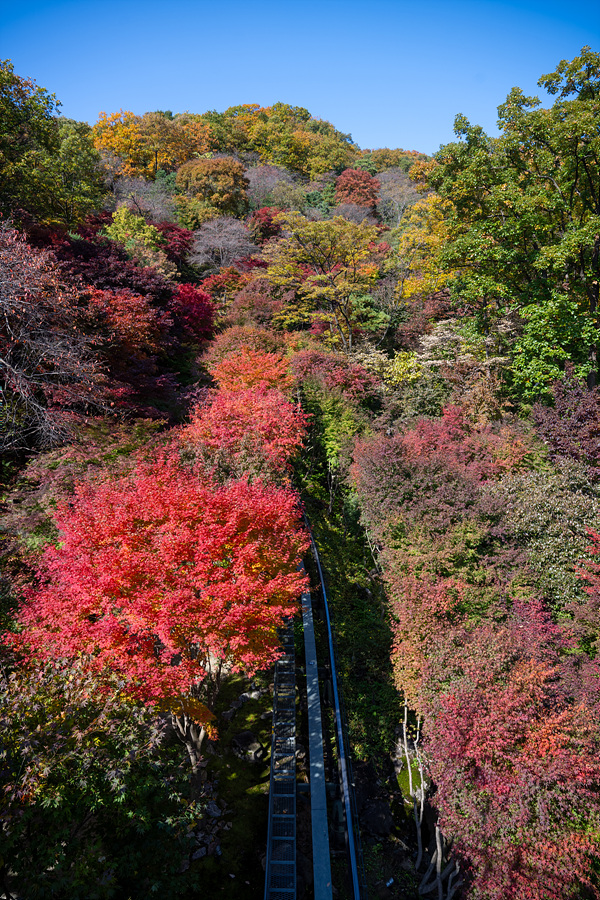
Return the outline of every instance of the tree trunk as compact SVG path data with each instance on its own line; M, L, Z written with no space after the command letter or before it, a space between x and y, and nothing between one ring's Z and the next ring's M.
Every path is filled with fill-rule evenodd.
M201 759L201 749L206 733L205 727L195 724L185 713L181 715L172 714L171 720L174 728L179 738L185 746L188 753L193 774L197 773L199 763Z
M590 347L589 356L592 368L587 378L587 384L590 391L598 385L598 362L597 345L595 344ZM589 303L590 316L594 317L598 308L600 289L600 283L597 277L589 286L587 290ZM600 256L600 235L596 235L592 255L592 270L598 274Z

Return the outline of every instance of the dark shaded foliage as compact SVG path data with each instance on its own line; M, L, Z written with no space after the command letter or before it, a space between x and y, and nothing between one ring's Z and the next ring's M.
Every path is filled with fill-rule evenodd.
M157 305L165 305L172 297L174 290L173 284L150 267L139 267L130 260L125 250L110 241L75 240L70 238L53 251L65 276L79 280L83 283L105 290L129 289L150 299Z
M534 405L532 413L539 434L549 444L551 457L567 457L580 461L588 467L589 477L595 481L600 480L600 388L590 389L576 378L572 377L555 383L552 388L554 403L550 408L539 403Z
M0 721L4 741L0 761L2 848L0 879L4 890L23 897L107 900L115 895L140 900L155 891L168 891L170 896L188 896L196 875L182 872L195 847L191 830L203 807L190 798L189 782L181 765L181 749L170 741L165 721L150 710L122 700L123 683L113 678L111 696L102 696L94 679L79 665L58 661L34 672L25 670L0 677Z
M185 228L169 222L159 222L154 226L161 234L165 242L164 249L168 259L180 266L189 254L193 245L194 237L193 232Z
M104 374L92 341L85 328L77 292L64 282L51 253L34 249L13 229L4 226L0 230L0 450L18 451L38 447L48 447L60 442L71 433L77 415L101 408L104 395Z
M174 295L170 304L170 308L175 315L182 323L193 339L201 341L208 340L214 332L215 309L210 295L191 284L181 284Z

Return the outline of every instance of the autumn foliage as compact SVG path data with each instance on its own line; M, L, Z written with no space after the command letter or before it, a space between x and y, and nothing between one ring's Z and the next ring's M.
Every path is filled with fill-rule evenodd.
M155 227L163 237L165 253L170 260L178 264L183 262L190 252L193 244L193 233L187 229L170 222L157 222Z
M378 550L390 604L395 682L408 704L422 717L429 771L437 789L433 800L443 832L453 839L467 896L482 900L569 898L574 884L584 885L597 897L591 863L600 853L593 831L600 816L596 790L598 780L597 667L587 654L598 642L597 537L592 533L594 559L579 566L590 599L569 604L569 618L556 625L535 591L524 599L518 573L527 568L523 548L511 542L511 511L504 509L500 492L493 488L505 474L525 471L530 462L531 438L508 426L473 426L458 407L447 407L440 419L420 419L393 435L381 434L356 443L352 475L364 522ZM546 889L551 872L552 894Z
M306 415L286 399L278 390L261 387L238 388L234 390L219 389L210 403L197 409L181 437L183 444L199 455L205 466L238 476L245 473L270 477L277 477L289 472L291 461L303 444L307 421Z
M209 294L215 301L219 301L223 304L229 300L247 284L251 279L251 275L247 272L242 273L236 268L232 266L221 267L219 272L204 279L201 285L202 290Z
M433 775L437 783L443 828L456 836L472 896L489 900L545 900L550 897L571 897L573 884L587 887L593 897L598 895L589 863L600 856L600 849L594 833L599 819L597 785L600 774L599 737L596 723L597 695L592 703L570 698L561 675L556 630L538 603L519 604L502 625L485 624L473 632L458 632L443 659L436 661L434 676L442 690L433 694L427 740Z
M291 363L292 370L297 383L312 382L327 391L339 394L348 401L353 401L367 398L376 393L379 387L379 381L359 364L352 361L340 354L321 350L305 349L294 354Z
M181 284L171 300L170 307L193 338L199 341L204 341L210 338L214 332L215 309L211 297L204 291L190 284Z
M553 406L546 406L538 403L534 406L533 415L539 432L548 443L554 457L565 457L577 459L586 465L590 476L595 480L599 478L597 470L600 460L600 392L598 388L591 390L572 377L557 382L552 386Z
M227 306L224 321L228 326L242 326L247 325L268 326L276 315L282 311L285 301L274 297L273 288L266 279L259 277L252 277L234 296Z
M294 610L303 581L296 564L306 542L300 531L296 497L291 490L241 480L218 486L181 468L174 456L164 455L153 463L140 464L132 475L94 486L80 485L72 502L56 514L62 538L61 545L46 550L42 570L43 586L30 591L19 620L24 630L11 642L34 663L58 657L75 659L83 655L92 671L117 673L126 680L128 694L149 701L189 694L192 687L212 678L224 667L254 672L276 658L278 643L276 629Z
M250 388L268 389L274 388L284 393L292 387L292 378L289 367L289 361L278 354L259 351L245 347L237 354L228 354L209 370L220 388L225 391L244 390Z
M390 577L388 587L393 619L393 661L395 680L413 710L423 713L423 697L428 659L432 653L439 653L440 639L456 624L462 621L461 609L469 585L454 577L433 577L425 575L417 578L413 573L397 578Z
M149 266L139 266L130 260L125 250L114 242L107 240L78 240L68 239L54 250L61 269L65 276L103 290L130 290L147 297L156 304L166 304L173 294L173 285L168 279Z
M281 350L284 345L283 336L269 329L253 325L231 326L218 334L207 349L203 357L203 363L210 372L226 357L231 354L236 355L246 350L265 353L275 353Z
M362 169L345 169L336 180L336 203L341 204L351 204L366 207L373 209L377 202L380 185L376 178L372 177L368 172Z
M210 159L192 159L184 163L179 169L177 175L177 182L180 187L208 207L223 213L235 214L244 211L248 201L246 190L248 182L244 174L244 166L238 161L230 157Z
M403 150L361 151L348 136L298 106L242 104L217 113L103 112L94 127L55 118L55 97L0 62L0 119L6 133L0 207L19 225L0 227L0 475L9 483L24 454L37 454L26 473L41 493L7 502L11 546L29 561L29 586L2 645L11 669L0 683L0 716L11 741L0 784L0 827L14 845L0 863L0 883L8 895L31 895L77 876L75 828L89 847L83 867L95 897L146 895L151 886L115 880L100 851L113 844L86 771L112 810L117 785L127 784L128 841L138 796L155 795L151 778L162 778L160 831L172 812L158 739L145 764L137 766L146 727L160 716L185 744L195 773L222 677L269 667L278 655L278 628L294 612L305 581L296 567L307 546L291 476L301 482L340 590L340 659L352 709L349 729L386 755L400 732L415 811L416 868L438 865L438 900L570 900L600 897L600 681L600 391L597 386L598 235L597 116L600 55L588 49L539 81L558 102L546 110L515 88L499 111L501 136L493 138L458 116L455 141L431 159ZM39 855L34 881L26 882L44 821L57 822L50 856ZM0 556L0 617L14 615L5 602L5 551ZM62 679L66 685L67 723L59 703ZM431 807L424 827L416 807ZM18 516L31 499L35 513Z
M249 227L255 239L261 244L272 238L278 237L281 233L281 225L276 221L276 217L283 211L276 207L262 207L254 211L249 221Z
M136 354L144 351L157 352L171 322L167 314L150 306L146 297L125 289L113 291L91 288L87 294L89 319L108 354L118 358L120 354Z
M96 147L103 153L119 160L119 169L122 174L153 177L159 169L171 170L192 157L196 153L205 153L211 146L210 128L190 117L182 116L175 120L157 112L149 112L139 116L130 111L121 111L110 114L102 112L93 130Z

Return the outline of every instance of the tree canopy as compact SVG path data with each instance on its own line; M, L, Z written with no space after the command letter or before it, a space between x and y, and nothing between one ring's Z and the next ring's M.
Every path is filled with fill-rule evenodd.
M597 126L600 109L600 55L586 48L572 62L562 61L554 72L541 77L538 84L558 97L550 108L543 108L538 97L527 97L516 87L499 108L500 138L491 138L459 115L454 126L459 141L443 146L428 169L427 183L452 205L449 225L451 238L441 252L445 265L454 270L454 291L476 309L484 322L514 309L525 324L517 346L518 358L514 373L526 397L533 397L563 371L565 361L571 361L579 374L595 379L598 368L596 341L600 271L600 137Z

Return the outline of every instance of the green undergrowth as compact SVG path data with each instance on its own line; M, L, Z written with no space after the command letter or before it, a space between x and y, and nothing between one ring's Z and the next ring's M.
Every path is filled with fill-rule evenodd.
M397 783L403 798L410 798L411 794L410 789L410 783L409 772L404 760L403 767L396 777ZM416 760L412 758L411 764L413 783L413 788L420 785L420 776L418 764ZM406 816L412 817L412 801L410 801L411 805L406 804L404 811Z
M324 496L313 482L306 482L301 492L321 561L336 641L336 661L345 704L353 755L356 760L372 760L377 766L383 754L389 754L393 745L395 728L400 719L399 696L393 682L390 654L392 637L387 618L385 600L377 571L356 511L348 497L338 496L331 514L328 514ZM315 567L309 559L312 581L318 583Z
M372 896L383 896L400 900L412 900L418 896L417 890L419 878L414 872L406 867L405 858L401 843L392 839L373 843L364 848L363 854L365 870L368 882L371 886Z
M221 691L216 710L219 735L215 754L206 756L208 760L207 772L209 780L218 779L218 801L228 806L222 820L231 823L231 828L220 832L221 855L206 857L197 864L204 892L214 893L227 900L262 900L264 893L264 872L260 861L266 852L272 721L270 716L262 720L260 715L273 706L271 693L264 694L260 700L249 700L239 709L231 722L225 722L220 715L239 694L249 689L248 680L239 674L227 679ZM265 758L260 762L254 763L238 759L231 750L231 742L235 735L246 730L252 731L265 748ZM259 687L266 687L272 679L271 670L256 677L253 682Z

